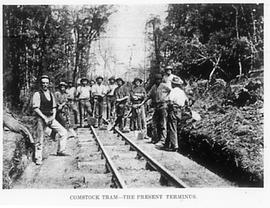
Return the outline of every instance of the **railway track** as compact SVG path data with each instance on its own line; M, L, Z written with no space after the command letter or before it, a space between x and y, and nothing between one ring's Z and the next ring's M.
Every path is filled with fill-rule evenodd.
M87 188L159 188L174 187L178 188L195 187L230 187L235 185L219 177L210 171L178 153L168 152L158 150L151 144L144 140L138 140L135 134L132 132L124 134L115 128L111 131L93 128L91 125L90 128L77 128L78 138L72 138L67 141L67 150L71 155L68 157L58 157L53 154L48 155L41 166L37 166L33 163L29 164L22 176L14 185L14 189L29 188L74 188L78 189ZM56 146L53 152L56 152Z
M184 188L188 187L185 183L178 178L176 176L145 152L117 129L114 129L114 133L110 131L106 130L98 130L98 134L92 126L90 128L96 142L103 158L106 160L105 164L106 170L112 174L112 183L111 187L118 188L145 187L166 187L170 186L180 188Z

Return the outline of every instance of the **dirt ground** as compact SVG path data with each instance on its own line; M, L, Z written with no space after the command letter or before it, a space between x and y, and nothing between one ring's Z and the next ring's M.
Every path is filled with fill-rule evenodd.
M80 136L79 139L74 138L70 138L67 143L67 151L71 156L63 157L56 156L56 145L47 158L43 160L43 165L38 166L33 163L29 164L20 178L14 183L13 188L16 189L32 188L45 189L52 188L56 189L91 188L110 188L111 184L111 174L106 172L104 159L102 160L96 146L95 141L94 143L89 129L79 129L78 131Z
M176 152L170 152L162 150L156 148L154 144L150 143L147 139L139 140L135 138L133 133L127 133L126 135L144 151L148 153L153 159L157 161L166 168L170 171L176 176L178 177L190 187L233 187L237 186L237 185L217 175L206 168L193 161L186 157Z

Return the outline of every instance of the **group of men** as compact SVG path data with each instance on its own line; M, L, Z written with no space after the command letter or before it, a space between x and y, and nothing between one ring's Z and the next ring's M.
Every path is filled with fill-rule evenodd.
M115 79L114 77L109 78L109 83L105 86L103 77L99 76L95 81L89 80L85 77L81 78L80 82L75 87L72 81L66 82L60 82L58 92L52 93L49 89L49 84L50 80L47 75L43 75L40 80L41 82L41 90L33 94L33 108L36 114L37 120L37 138L35 148L35 154L36 164L42 164L42 153L44 132L46 127L51 127L54 136L59 133L57 156L67 156L65 149L69 131L72 136L76 137L75 129L79 126L83 126L84 120L88 117L94 118L94 127L102 127L105 117L109 122L113 123L113 127L118 126L122 132L140 130L145 136L146 130L146 120L145 103L151 99L151 105L154 109L152 120L153 131L152 136L152 141L158 147L164 148L170 151L178 151L177 125L181 119L183 109L188 103L188 99L182 88L184 82L177 76L172 74L172 68L168 66L165 70L165 75L155 74L155 83L147 94L141 78L135 78L131 86L126 85L124 80L120 78ZM128 120L129 122L129 130L128 127Z
M37 122L36 128L37 136L36 135L35 154L36 164L42 164L42 154L44 135L45 129L48 127L52 129L52 136L55 140L57 132L59 134L57 156L65 156L69 155L65 151L66 141L70 132L72 137L76 137L75 129L79 126L82 127L85 119L89 121L89 117L95 120L94 127L100 127L103 125L105 116L109 122L114 122L114 127L118 126L121 131L125 130L127 126L127 121L130 117L130 128L133 130L145 130L146 128L145 115L144 106L137 106L144 100L146 93L142 85L143 81L137 77L133 82L134 86L131 89L127 86L122 78L115 79L114 77L109 78L109 84L105 85L101 76L97 77L95 82L94 80L89 81L86 77L81 78L76 88L71 80L67 83L62 81L59 84L58 89L54 94L49 88L50 78L46 75L42 75L40 81L41 87L39 91L35 92L32 99L32 106L36 114ZM103 115L105 111L107 115Z
M157 147L170 151L179 151L178 138L178 133L177 126L181 123L183 114L189 107L189 99L184 91L183 86L184 82L181 78L173 74L172 73L172 67L169 66L165 68L165 75L157 74L155 76L155 83L152 87L148 93L147 100L151 99L152 103L151 104L154 109L154 113L152 117L152 125L153 129L152 136L152 143L156 144Z

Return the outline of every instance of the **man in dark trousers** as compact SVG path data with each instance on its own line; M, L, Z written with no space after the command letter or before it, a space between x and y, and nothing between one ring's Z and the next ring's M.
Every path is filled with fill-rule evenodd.
M152 143L155 143L157 147L164 147L167 135L167 108L168 96L171 90L170 86L169 88L165 83L162 83L162 78L163 78L161 74L156 74L155 77L155 83L150 90L146 99L139 106L144 104L147 100L151 99L152 101L152 105L154 108L154 113L152 119L153 130L153 134Z
M115 99L114 92L117 87L118 87L116 83L115 84L115 79L114 77L110 77L109 80L107 96L107 118L110 122L111 121L113 120L115 116L114 117L115 111Z
M103 77L100 76L96 78L96 84L92 86L91 92L94 99L94 113L96 120L96 122L94 126L96 128L101 126L103 121L103 117L104 105L105 100L104 98L107 92L107 88L103 83Z
M77 92L76 88L73 84L73 82L71 79L68 83L67 90L66 88L68 103L68 105L72 113L72 114L75 124L78 124L79 122L79 111L77 102L76 97Z
M183 82L182 81L179 77L174 77L171 81L172 89L169 95L168 100L169 100L168 105L168 132L166 144L166 149L170 151L178 151L179 146L178 143L178 133L177 128L181 121L182 117L182 113L185 107L188 103L188 99L185 93L180 87L181 86Z
M35 143L35 161L37 165L42 165L42 153L44 136L44 132L47 127L51 128L53 131L57 132L60 136L58 143L57 156L69 156L65 152L67 136L67 130L55 119L56 113L56 104L54 96L48 88L49 86L49 78L47 75L43 75L40 80L41 84L41 88L40 91L34 93L32 101L32 106L34 111L36 115L36 127L37 135Z
M83 77L81 80L81 84L77 89L77 95L79 102L80 121L80 126L83 127L83 122L85 118L84 119L85 113L86 111L88 115L92 116L93 112L92 111L90 100L91 94L91 87L88 85L89 81L86 77Z
M116 100L116 114L117 118L115 122L114 126L119 126L120 131L127 131L125 128L126 124L126 120L125 115L127 110L127 106L129 99L130 94L126 86L124 86L124 82L125 83L122 78L118 78L116 81L118 86L115 90L114 93Z

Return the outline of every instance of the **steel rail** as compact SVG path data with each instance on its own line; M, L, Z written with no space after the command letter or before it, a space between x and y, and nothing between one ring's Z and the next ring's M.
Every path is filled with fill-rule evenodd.
M172 183L175 187L180 188L188 188L188 185L186 184L180 179L171 172L145 152L139 147L129 139L119 130L115 128L114 127L114 131L118 133L134 150L138 152L139 156L140 156L146 159L147 162L164 177L167 181ZM104 119L105 123L109 124L109 122L108 121Z
M90 128L101 151L103 156L105 157L107 167L108 167L110 171L113 175L112 182L114 182L117 187L122 188L127 188L127 187L124 181L117 170L112 161L105 150L104 146L103 145L97 135L93 127L94 126L90 126Z

